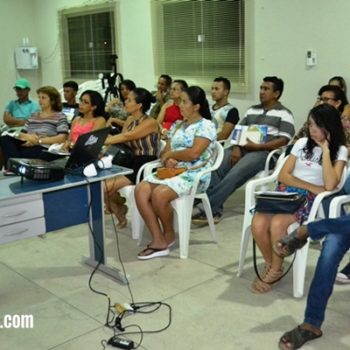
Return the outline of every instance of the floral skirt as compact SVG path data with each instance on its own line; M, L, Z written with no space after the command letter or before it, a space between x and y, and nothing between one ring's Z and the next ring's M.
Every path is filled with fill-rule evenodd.
M276 191L285 192L296 192L302 194L306 199L306 203L302 206L299 209L294 215L295 215L297 221L301 224L305 221L307 220L311 210L312 205L316 196L316 195L306 190L290 186L287 186L283 184L279 184L276 189Z

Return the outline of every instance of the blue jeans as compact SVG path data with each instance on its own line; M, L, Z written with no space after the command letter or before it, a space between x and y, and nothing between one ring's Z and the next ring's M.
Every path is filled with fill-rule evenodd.
M335 280L339 264L347 251L350 247L350 215L346 215L335 219L326 219L308 224L308 232L311 239L318 240L326 236L319 259L318 260L314 276L308 293L307 304L305 312L304 322L320 328L325 318L325 311L329 298L332 293Z
M264 169L266 159L268 155L268 151L249 152L244 154L238 162L232 167L231 164L231 156L232 148L230 148L225 150L222 164L211 176L211 181L207 192L213 213L222 214L224 201L238 188L244 184L258 173Z

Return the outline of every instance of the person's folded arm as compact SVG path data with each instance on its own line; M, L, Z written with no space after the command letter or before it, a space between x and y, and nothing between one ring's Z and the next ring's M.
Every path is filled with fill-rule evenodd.
M25 119L17 118L13 117L10 112L5 111L3 117L3 119L4 123L10 127L14 127L21 126L25 125L26 121Z
M163 164L167 161L165 160L172 158L178 161L192 161L198 159L200 156L206 149L212 141L208 139L201 137L195 137L194 142L192 147L177 151L175 150L171 150L164 152L161 156L161 160Z
M247 144L242 147L248 151L271 151L287 145L289 141L288 138L284 137L277 137L265 143L261 144L255 143L251 141L250 142L249 138Z
M320 186L312 184L299 178L292 175L296 162L296 158L294 155L290 154L287 159L282 168L278 176L278 181L282 183L287 186L290 186L299 188L304 189L311 192L315 194L318 194L326 190L325 189L324 186Z
M152 118L148 118L150 119L145 120L137 126L134 130L128 131L124 131L121 133L116 135L112 135L108 136L105 142L106 145L123 143L143 138L152 133L155 133L159 131L159 126L157 121ZM124 125L123 130L125 130L126 126L131 123L127 122L129 123Z

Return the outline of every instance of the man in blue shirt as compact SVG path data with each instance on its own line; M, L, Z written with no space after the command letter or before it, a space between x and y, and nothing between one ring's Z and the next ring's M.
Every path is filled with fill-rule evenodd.
M18 99L10 101L5 108L3 119L5 124L9 127L19 127L24 125L26 121L32 113L40 111L40 108L37 102L31 101L29 98L30 84L27 79L21 78L16 81L14 88L16 92Z

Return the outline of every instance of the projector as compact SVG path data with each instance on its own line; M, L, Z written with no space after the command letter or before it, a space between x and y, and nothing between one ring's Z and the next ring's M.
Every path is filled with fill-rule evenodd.
M8 169L16 174L31 180L42 180L55 181L63 179L65 174L65 169L61 166L58 165L53 162L44 161L39 159L12 158L11 158L8 161Z

